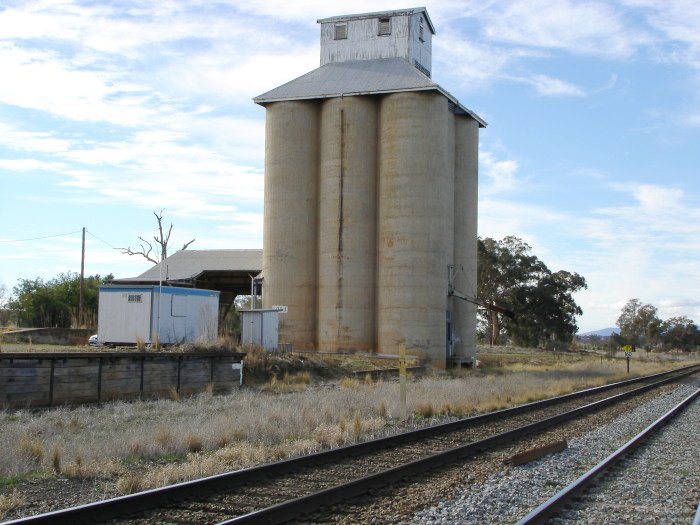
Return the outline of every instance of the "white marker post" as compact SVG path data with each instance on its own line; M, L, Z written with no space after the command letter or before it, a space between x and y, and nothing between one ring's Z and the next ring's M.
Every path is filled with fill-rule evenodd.
M399 368L400 390L400 418L402 421L407 419L406 396L406 352L405 343L401 342L399 348Z

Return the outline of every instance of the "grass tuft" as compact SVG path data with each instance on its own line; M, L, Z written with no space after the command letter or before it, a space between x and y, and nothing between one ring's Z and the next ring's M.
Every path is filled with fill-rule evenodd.
M61 468L61 464L62 450L58 445L54 445L51 454L52 469L55 474L60 475L62 471Z
M298 392L304 390L311 381L311 377L308 372L304 372L292 375L286 372L280 380L276 375L272 377L269 383L263 385L262 390L266 391L286 393L289 392Z
M38 438L34 438L24 435L19 441L16 446L17 452L28 459L35 463L35 465L39 465L44 455L44 445Z
M199 436L188 434L185 438L185 442L187 450L191 453L195 453L199 452L203 450L203 444L202 440Z
M352 377L345 377L340 380L339 384L342 388L346 388L355 390L359 390L362 386L362 384L356 378Z
M160 425L156 430L153 437L154 442L158 445L163 448L168 448L172 444L173 440L173 435L170 429L164 425Z
M173 401L179 401L181 400L181 396L177 389L175 387L171 386L168 390L168 394L169 398Z
M143 476L136 473L131 472L121 477L117 480L116 485L117 489L123 494L131 494L142 491L144 488L144 481Z
M428 419L433 417L436 412L431 402L425 402L418 405L416 409L416 414L421 417Z
M26 500L17 489L13 489L13 491L8 494L4 495L0 495L0 519L2 519L8 514L20 508L26 504Z

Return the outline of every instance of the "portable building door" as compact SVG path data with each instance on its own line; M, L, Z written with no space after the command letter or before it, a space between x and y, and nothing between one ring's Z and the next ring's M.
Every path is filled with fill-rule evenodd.
M99 294L98 327L98 337L103 343L120 344L136 344L138 338L147 343L151 343L151 311L153 294L150 287L116 287L100 287Z
M273 351L277 349L278 345L278 330L279 310L259 309L261 310L241 310L241 340L243 344L251 344L258 345L269 351Z

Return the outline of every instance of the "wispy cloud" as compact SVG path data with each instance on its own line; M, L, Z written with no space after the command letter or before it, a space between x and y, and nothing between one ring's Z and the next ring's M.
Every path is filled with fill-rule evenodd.
M568 0L518 0L491 4L491 9L481 14L485 33L491 40L526 46L531 46L546 49L558 49L577 54L586 54L616 58L623 58L632 55L640 46L649 44L654 38L645 31L639 29L637 25L627 24L623 13L608 3L591 1L579 2Z
M582 88L566 81L545 75L538 74L534 74L529 77L521 77L516 80L532 85L538 94L544 96L584 96L586 93Z

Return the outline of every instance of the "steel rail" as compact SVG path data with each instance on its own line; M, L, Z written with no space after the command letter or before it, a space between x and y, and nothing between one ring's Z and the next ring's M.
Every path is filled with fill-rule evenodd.
M336 461L340 459L353 457L426 438L467 428L491 421L562 403L585 396L600 393L620 387L666 377L661 380L641 388L645 391L700 371L700 365L691 365L664 372L640 377L600 386L492 412L368 441L295 458L238 470L118 497L10 521L3 525L19 525L51 523L56 525L99 522L145 511L239 487L257 481ZM636 392L641 389L636 389L625 393Z
M532 525L545 523L550 518L562 510L568 503L586 490L602 473L616 465L620 460L650 438L652 434L677 415L700 395L700 387L670 410L651 424L625 444L580 477L536 508L515 524L518 525Z
M470 443L424 457L414 461L311 494L284 502L221 522L217 525L264 524L274 524L283 523L300 516L360 495L412 476L473 456L483 451L570 420L578 416L598 410L609 405L640 394L675 380L678 377L672 377L600 400L557 415Z
M700 525L700 504L699 502L697 509L692 525Z

